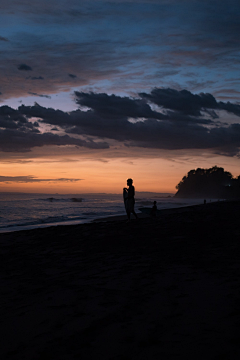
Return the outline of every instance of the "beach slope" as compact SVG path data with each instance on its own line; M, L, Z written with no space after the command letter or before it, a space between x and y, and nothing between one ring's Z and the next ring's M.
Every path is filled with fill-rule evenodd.
M240 359L240 227L239 222L240 202L220 202L163 211L159 218L143 218L126 224L126 220L104 221L72 226L62 226L0 234L1 276L1 340L0 355L1 359L98 359L224 359Z

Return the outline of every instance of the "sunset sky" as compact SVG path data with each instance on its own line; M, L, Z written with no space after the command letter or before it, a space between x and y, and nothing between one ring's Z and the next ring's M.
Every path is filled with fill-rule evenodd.
M240 4L239 0L132 0L127 1L113 0L40 0L0 0L0 45L1 53L0 76L0 191L44 192L49 193L121 192L127 178L132 177L137 191L176 192L175 186L189 170L201 167L221 166L235 176L240 175Z

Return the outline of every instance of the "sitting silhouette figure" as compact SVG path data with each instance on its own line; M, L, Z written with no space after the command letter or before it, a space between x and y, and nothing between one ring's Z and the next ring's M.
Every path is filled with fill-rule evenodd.
M135 189L133 185L133 181L132 179L128 179L127 182L128 188L123 188L123 193L125 208L127 213L128 221L130 221L131 213L133 213L136 218L138 218L137 214L136 214L134 209L135 199Z
M151 210L151 215L152 217L156 217L157 208L156 201L154 201L153 206Z

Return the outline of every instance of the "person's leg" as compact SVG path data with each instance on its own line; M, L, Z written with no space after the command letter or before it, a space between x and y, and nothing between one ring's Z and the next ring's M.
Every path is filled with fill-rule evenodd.
M129 211L127 211L128 222L129 221L130 221L131 212Z
M138 219L138 217L136 213L134 212L136 211L131 212L133 213L136 219Z

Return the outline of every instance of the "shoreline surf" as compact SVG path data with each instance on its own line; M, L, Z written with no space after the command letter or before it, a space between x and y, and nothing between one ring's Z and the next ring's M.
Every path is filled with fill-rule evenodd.
M127 222L127 216L125 211L118 214L102 215L99 214L95 216L91 214L90 218L84 217L80 217L76 219L62 220L54 222L49 221L49 222L40 223L34 224L27 224L11 225L7 227L0 227L0 234L22 231L52 227L63 226L79 225L84 224L95 222L108 222L126 220ZM173 203L171 207L158 209L157 213L157 217L168 214L175 213L179 213L191 211L195 208L203 205L199 203L199 204L181 206L179 205L175 207ZM136 213L138 214L139 219L147 218L152 217L145 212L141 212L140 209L136 209ZM210 204L213 204L220 201L212 201ZM131 213L131 219L134 219L133 215ZM148 209L151 210L150 206Z

